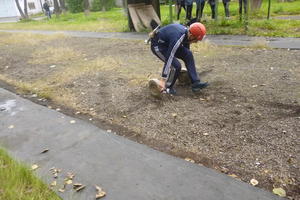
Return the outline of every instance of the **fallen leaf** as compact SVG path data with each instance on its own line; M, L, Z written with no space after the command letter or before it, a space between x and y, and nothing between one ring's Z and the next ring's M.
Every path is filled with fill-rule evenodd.
M195 163L195 161L194 160L189 158L185 158L186 161L193 163Z
M231 175L227 175L234 178L238 178L238 176L234 174L229 174Z
M258 85L252 85L253 89L254 88L258 87Z
M41 153L41 154L45 153L49 151L49 149L44 149Z
M285 197L286 195L286 191L282 188L274 188L273 191L273 193L280 196L281 197Z
M85 188L87 186L83 185L79 187L77 187L75 188L76 192L78 192Z
M250 183L254 186L258 185L258 181L256 179L252 179L251 178Z
M71 120L70 123L73 124L77 122L75 120Z
M60 188L62 189L57 190L62 193L65 192L65 189L64 189Z
M201 98L200 97L200 101L205 101L207 99Z
M125 115L121 116L124 118L127 118L127 116Z
M71 180L74 178L75 174L74 173L70 173L70 171L67 175L67 178Z
M58 182L54 181L49 185L53 187L57 185L57 183Z
M97 189L96 199L98 199L104 197L106 194L105 190L104 192L102 188L96 185L95 184L96 191Z
M7 128L12 129L14 128L14 125L11 125Z
M177 114L176 113L172 113L172 117L176 118L177 116Z
M72 180L69 180L65 181L65 183L69 185L72 184Z
M49 68L55 68L56 66L57 65L53 65L49 66Z
M78 187L81 187L83 185L80 183L74 183L73 186L74 189Z
M206 133L203 133L204 136L208 136L209 134L205 132Z
M33 170L37 170L35 169L39 168L39 166L35 164L31 166L32 171Z
M105 196L107 194L103 191L99 192L96 194L96 199L99 199Z

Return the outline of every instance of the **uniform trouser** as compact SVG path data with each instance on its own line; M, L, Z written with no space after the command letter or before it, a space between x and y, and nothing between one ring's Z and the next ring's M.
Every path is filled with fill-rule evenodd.
M205 6L205 1L201 1L203 2L197 3L196 17L199 22L201 18L202 18L204 6Z
M210 5L212 13L212 19L215 19L215 3L210 3Z
M177 4L177 20L181 19L180 18L180 15L182 7L186 12L185 4Z
M244 6L244 12L246 15L247 11L247 0L239 0L239 13L241 17L243 8Z
M228 17L230 16L229 11L229 2L227 1L228 2L223 1L224 8L225 12L225 16Z
M191 20L192 16L192 13L193 5L186 5L186 18L187 20Z
M151 45L151 49L154 54L155 55L165 63L163 69L162 73L162 77L167 79L166 84L166 88L172 88L174 85L180 73L181 69L181 65L179 61L177 60L179 59L183 60L187 69L190 78L192 83L197 82L195 81L200 81L199 77L196 71L194 59L192 52L188 49L184 47L183 46L178 48L175 54L175 56L171 64L171 65L170 69L167 69L166 62L167 64L166 56L167 52L167 48L162 48L157 45Z

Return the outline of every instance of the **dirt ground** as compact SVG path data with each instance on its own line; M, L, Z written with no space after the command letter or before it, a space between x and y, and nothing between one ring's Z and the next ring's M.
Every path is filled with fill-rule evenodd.
M151 52L148 46L142 41L107 39L68 38L62 35L48 36L0 33L0 74L1 86L21 94L33 101L89 121L103 128L176 156L192 159L197 163L212 168L249 183L251 179L256 179L259 187L271 191L276 187L285 188L289 199L300 199L300 74L300 50L291 51L276 49L230 47L215 46L208 41L194 46L193 49L198 71L203 81L208 81L211 85L198 94L193 94L188 86L177 85L178 96L165 96L161 99L155 99L149 95L147 84L149 78L159 77L162 64Z

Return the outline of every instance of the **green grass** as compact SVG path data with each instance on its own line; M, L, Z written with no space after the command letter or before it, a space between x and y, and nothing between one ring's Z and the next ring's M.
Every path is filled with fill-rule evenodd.
M300 20L284 20L276 19L275 16L290 15L300 15L300 0L295 0L291 2L277 2L277 0L271 0L271 19L267 20L267 14L268 0L263 0L262 6L259 12L253 12L249 14L249 20L246 26L244 21L239 20L238 8L239 6L237 0L232 0L229 7L231 16L229 20L224 19L224 10L222 2L218 4L218 13L219 19L216 21L211 19L211 10L209 4L206 3L204 10L203 23L207 26L208 34L240 34L260 36L289 37L300 37ZM16 23L0 24L0 29L42 30L71 30L84 31L107 32L121 32L128 31L127 23L128 23L126 15L123 9L119 8L115 8L106 12L90 12L90 16L85 16L84 13L78 13L74 14L68 13L60 15L58 18L54 15L52 19L50 20L45 19L41 21L36 21L32 20ZM161 5L161 16L162 24L165 25L169 23L169 9L168 5ZM180 21L183 23L185 22L185 11L182 10ZM173 7L173 16L175 20L175 7ZM194 5L193 16L195 17L196 10Z
M59 200L60 198L53 192L41 181L33 175L32 171L23 165L11 159L7 153L2 149L0 147L0 199L3 200L44 200Z
M123 9L117 8L112 9L112 10L104 12L90 12L90 16L85 16L84 13L76 13L74 14L70 13L62 14L57 18L54 14L50 20L45 19L40 21L35 21L33 20L15 23L8 23L0 24L0 29L9 29L32 30L72 30L85 31L108 32L117 32L128 31L127 24L127 19Z

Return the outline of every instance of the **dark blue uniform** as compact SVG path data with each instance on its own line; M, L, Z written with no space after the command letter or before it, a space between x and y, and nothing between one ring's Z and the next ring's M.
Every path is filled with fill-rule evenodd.
M200 80L196 71L194 59L192 52L189 49L188 33L188 29L184 26L180 24L170 24L158 30L155 36L151 41L151 49L154 54L165 63L163 68L162 77L166 79L166 88L172 88L176 81L179 75L181 68L181 64L176 58L183 60L185 64L192 82L192 83L196 82Z

